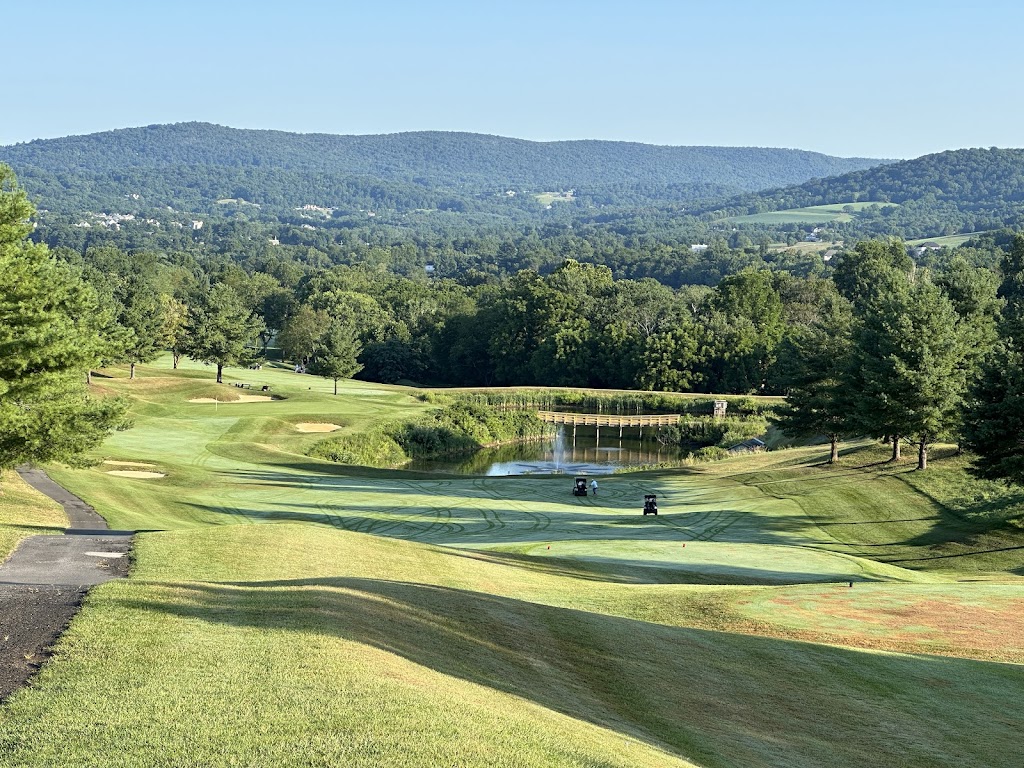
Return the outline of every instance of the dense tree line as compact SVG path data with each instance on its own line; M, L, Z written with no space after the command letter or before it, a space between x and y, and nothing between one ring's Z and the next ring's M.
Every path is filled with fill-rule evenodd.
M313 219L296 214L276 224L244 218L207 217L200 229L193 229L191 217L166 211L150 218L121 222L118 227L83 226L81 218L45 214L33 237L54 249L65 249L81 253L105 245L132 252L185 252L202 261L226 257L252 270L265 270L270 263L282 262L320 269L337 265L382 267L411 278L430 269L434 275L468 283L508 277L525 268L549 275L568 258L608 266L617 279L654 279L673 288L695 284L715 285L725 276L747 268L766 268L804 275L823 272L824 263L818 254L774 253L767 248L767 237L756 243L735 233L702 225L676 223L672 229L646 233L644 220L622 216L603 221L514 226L487 223L467 232L464 219L450 228L435 220L428 231L401 222L368 224L365 216L355 220L343 217Z
M926 469L929 445L940 440L962 443L976 431L981 412L969 406L979 396L984 370L1002 370L1005 358L997 352L1000 301L997 295L998 277L988 268L971 266L965 259L954 260L942 274L915 267L901 243L861 242L838 266L833 279L838 294L812 322L787 337L779 351L777 368L781 385L789 398L778 419L783 429L795 435L828 435L832 444L831 462L838 458L837 444L843 435L886 437L893 447L893 459L899 459L902 442L917 446L919 469ZM1024 251L1024 238L1018 237L1013 249Z

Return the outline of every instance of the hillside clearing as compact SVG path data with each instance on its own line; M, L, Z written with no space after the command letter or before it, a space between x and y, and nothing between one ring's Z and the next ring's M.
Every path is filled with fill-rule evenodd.
M824 224L834 222L843 223L852 221L858 213L872 206L885 207L898 205L893 203L866 202L828 204L729 217L721 221L737 224L784 224L788 223L805 224Z

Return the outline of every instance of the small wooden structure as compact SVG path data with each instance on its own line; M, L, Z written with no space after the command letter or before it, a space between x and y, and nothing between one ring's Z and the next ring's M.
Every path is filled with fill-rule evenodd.
M572 426L573 446L576 441L576 431L578 426L596 426L597 443L599 447L602 427L618 428L618 437L622 439L624 428L631 427L639 428L639 436L642 442L645 427L652 427L656 429L662 426L677 425L680 419L680 414L656 414L650 415L638 414L628 415L604 414L600 413L596 414L549 411L537 411L539 419L546 423L568 425Z
M573 494L575 496L587 496L587 481L586 477L577 477L574 479Z
M765 442L757 438L752 438L735 445L729 448L728 451L731 454L752 453L765 451L767 447Z
M620 427L666 426L678 424L680 418L679 414L628 415L602 414L592 414L548 411L538 411L538 417L542 421L548 423L579 426Z
M714 400L714 409L713 414L714 418L721 418L725 417L728 404L728 401L724 400Z
M646 494L644 498L643 515L645 516L649 514L658 515L657 497L653 494Z

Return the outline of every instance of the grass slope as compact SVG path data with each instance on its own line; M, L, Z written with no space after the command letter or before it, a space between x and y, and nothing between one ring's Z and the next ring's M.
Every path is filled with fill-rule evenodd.
M68 522L61 506L38 492L26 483L13 470L5 470L0 475L0 562L6 559L22 538L31 535L55 533L61 533Z
M241 372L245 381L272 384L276 402L191 404L192 396L231 396L233 387L212 387L199 367L177 373L146 366L137 382L116 375L103 386L135 397L136 429L114 436L96 457L156 463L169 476L158 481L111 477L102 467L54 472L116 525L140 528L133 578L96 589L33 687L0 706L0 765L683 765L722 766L1016 766L1022 666L980 660L1023 661L1021 495L989 484L962 482L962 459L939 454L927 475L879 462L881 451L860 445L837 467L823 467L821 448L789 450L704 466L700 470L619 475L602 480L599 497L573 498L566 477L479 478L378 471L325 464L300 455L318 436L298 433L300 421L328 421L351 431L426 407L405 389L351 383L337 399L326 393L331 383L282 371ZM658 492L664 513L655 519L638 515L643 492Z
M593 609L594 594L620 591L623 605L638 587L541 573L423 545L307 526L285 524L146 534L139 545L139 566L131 581L99 589L31 693L15 697L3 713L0 746L7 765L160 765L168 754L194 765L685 765L682 754L702 765L1012 765L1019 717L1011 714L1024 673L1019 667L961 660L868 653L821 645L656 624Z

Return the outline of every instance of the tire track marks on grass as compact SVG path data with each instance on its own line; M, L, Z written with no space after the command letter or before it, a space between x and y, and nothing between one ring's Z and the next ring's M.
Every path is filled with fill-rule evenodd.
M551 525L551 517L547 514L525 508L525 502L517 500L510 499L508 494L500 494L491 488L489 483L483 479L474 479L473 486L488 497L502 502L511 507L511 511L521 514L533 523L526 531L533 532L548 530ZM511 524L506 522L504 528Z
M335 524L352 532L409 539L420 539L445 535L455 535L465 531L466 525L453 521L453 510L469 508L470 500L458 504L418 507L410 514L408 508L392 506L380 509L380 514L388 517L351 516L338 514L336 505L317 503L317 508ZM437 481L430 483L419 483L400 481L397 486L420 495L449 498L449 494L443 491L453 484L449 481Z

